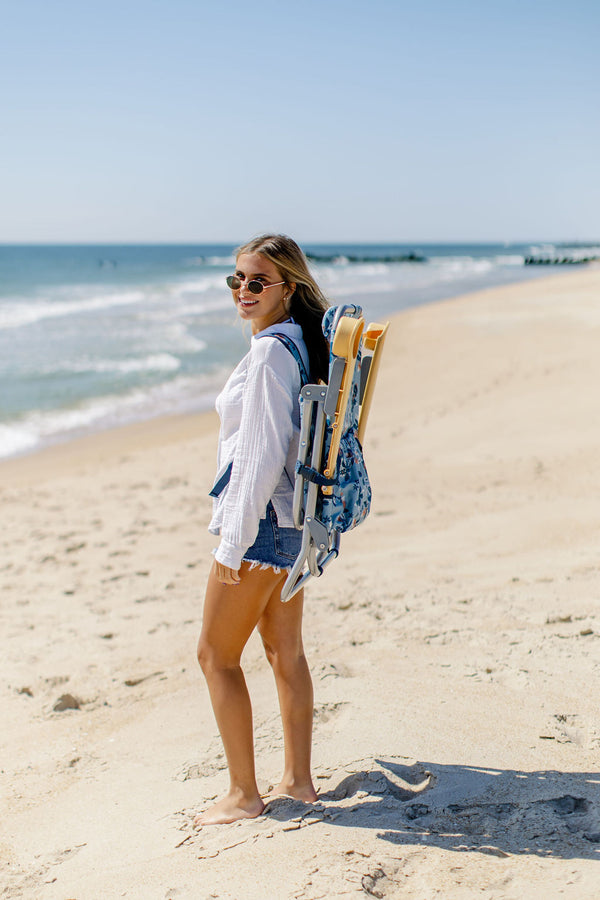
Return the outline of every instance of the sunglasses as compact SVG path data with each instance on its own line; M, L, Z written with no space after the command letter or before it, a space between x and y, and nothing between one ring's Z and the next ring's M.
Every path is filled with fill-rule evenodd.
M281 285L287 283L284 281L271 284L264 284L260 281L256 280L251 280L246 282L247 289L253 294L258 295L268 288ZM231 275L226 278L226 283L231 290L239 290L242 284L245 279L239 277L235 275Z

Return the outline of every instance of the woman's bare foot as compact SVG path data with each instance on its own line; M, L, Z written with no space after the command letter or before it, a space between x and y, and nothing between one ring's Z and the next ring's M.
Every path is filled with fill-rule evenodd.
M313 803L319 798L311 781L303 783L293 783L283 779L278 786L270 789L264 799L266 802L278 798L285 797L301 801L307 803Z
M263 812L265 804L259 796L249 801L240 791L230 791L226 796L203 813L195 817L193 824L195 828L208 825L232 823L241 819L258 817Z

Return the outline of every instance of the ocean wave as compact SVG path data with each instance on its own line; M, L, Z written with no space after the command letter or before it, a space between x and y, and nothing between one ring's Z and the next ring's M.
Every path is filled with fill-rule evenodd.
M327 295L334 297L344 297L359 294L368 294L374 296L395 291L419 290L426 289L436 284L449 284L455 282L469 282L486 276L508 266L523 265L523 258L515 256L488 257L460 256L431 256L427 261L417 266L410 263L389 263L355 264L351 266L319 265L317 276Z
M46 375L61 372L66 372L78 374L92 373L120 373L125 374L141 372L170 372L178 370L181 366L181 361L173 355L166 353L159 353L142 358L118 359L87 359L75 360L61 363L51 368L42 369L40 374Z
M398 290L398 283L391 281L369 282L367 286L365 282L351 281L346 282L339 282L334 285L327 285L328 293L334 294L331 301L335 303L336 298L346 297L354 295L364 295L367 290L369 294L382 294L392 292Z
M217 289L221 288L226 291L225 281L225 277L221 274L195 279L187 279L175 282L170 288L170 293L176 296L190 294L204 293L212 289Z
M496 265L503 266L522 266L524 263L524 255L500 255L493 258Z
M232 254L227 256L211 256L207 257L206 262L207 265L216 266L231 266L235 265L235 256Z
M138 304L146 299L148 295L143 291L137 290L109 294L70 301L25 301L0 304L0 329L11 329L34 324L41 320L74 315L112 308L111 307Z
M403 271L406 267L401 263L370 262L372 263L357 263L345 265L338 265L331 263L320 263L312 266L317 273L317 278L327 277L335 280L344 279L348 279L367 278L393 272Z
M235 256L233 254L225 256L211 255L206 257L200 256L189 258L185 260L185 265L196 266L217 266L221 267L226 266L233 266L235 263Z
M89 400L73 408L49 411L33 411L16 420L0 423L0 459L28 452L49 444L76 437L89 431L121 426L129 423L162 415L179 414L206 410L212 407L216 395L223 385L228 373L220 371L199 377L180 376L170 381L146 389L136 388L125 394L113 394Z
M552 255L556 253L556 245L549 243L544 243L546 244L530 245L529 250L527 255L533 255L552 254Z
M158 307L151 309L143 309L139 311L137 319L155 322L174 322L184 317L196 319L205 315L217 312L221 313L225 310L234 310L230 293L213 299L198 301L192 300L184 293L174 293L168 306Z
M429 263L439 269L458 270L464 271L469 270L480 270L483 266L486 270L494 267L494 262L492 257L458 256L449 256L443 257L432 257Z
M231 305L231 297L222 276L213 275L199 278L176 281L166 285L147 285L135 290L114 291L92 295L89 288L76 286L54 289L48 298L33 297L0 301L0 331L12 330L37 324L42 321L96 313L102 314L114 308L133 306L138 309L137 318L161 321L172 321L181 316L199 316L224 309Z
M221 273L194 279L181 279L170 284L168 288L169 306L163 308L162 312L170 312L173 317L183 314L199 315L221 309L231 304L231 294L225 283L225 276Z
M19 424L0 425L0 458L5 458L17 455L33 449L39 444L39 437L28 423Z
M201 339L196 337L190 333L185 323L178 319L174 321L168 321L162 331L161 335L161 339L164 346L174 353L198 353L207 349L207 342Z

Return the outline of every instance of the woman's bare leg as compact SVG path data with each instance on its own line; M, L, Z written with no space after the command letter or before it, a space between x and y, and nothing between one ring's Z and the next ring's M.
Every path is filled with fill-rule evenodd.
M311 755L313 708L313 692L312 681L302 643L303 590L285 604L280 601L280 594L277 590L263 612L258 624L267 657L273 669L278 692L284 736L284 772L280 784L273 790L273 794L285 794L306 802L313 802L318 798L311 777Z
M225 585L216 580L213 566L209 576L206 593L202 629L198 646L198 658L207 681L213 709L224 747L230 775L230 786L227 796L194 820L197 825L229 823L241 818L250 818L260 815L264 807L257 788L255 775L251 702L240 665L243 648L277 587L281 588L281 577L270 569L250 568L249 563L243 563L240 571L241 579L238 585Z

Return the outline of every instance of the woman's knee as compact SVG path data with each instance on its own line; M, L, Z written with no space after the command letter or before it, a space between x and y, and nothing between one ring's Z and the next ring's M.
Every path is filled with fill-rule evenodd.
M205 672L212 667L214 659L214 653L209 643L205 641L201 637L198 643L197 650L197 656L198 662L203 672Z
M233 668L239 664L239 659L232 659L229 654L225 654L217 647L212 643L201 636L198 643L197 652L197 658L200 666L205 676L209 675L213 672Z

